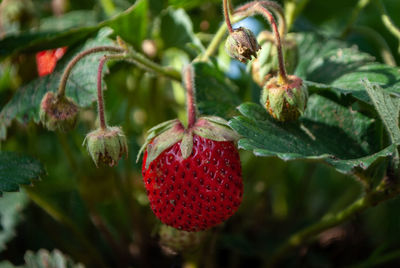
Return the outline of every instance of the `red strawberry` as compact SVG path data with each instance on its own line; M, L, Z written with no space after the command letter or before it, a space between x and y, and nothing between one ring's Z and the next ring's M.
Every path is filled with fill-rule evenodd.
M225 120L217 117L203 117L198 119L192 128L186 130L178 120L167 122L151 130L150 141L144 154L142 172L151 207L156 216L164 223L181 230L190 231L198 231L207 229L224 221L234 214L242 200L243 189L240 160L238 152L233 141L237 138L237 134L227 127ZM155 137L155 136L159 132L163 133Z
M67 48L66 47L62 47L62 48L47 50L36 53L36 58L37 68L39 76L44 76L49 74L52 73L55 67L58 60L64 55Z

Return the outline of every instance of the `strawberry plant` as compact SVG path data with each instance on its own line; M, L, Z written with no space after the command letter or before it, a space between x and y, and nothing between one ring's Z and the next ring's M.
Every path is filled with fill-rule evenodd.
M311 1L307 0L258 1L118 0L87 1L67 0L2 0L0 7L0 267L333 267L338 266L373 267L379 265L396 267L400 264L398 207L400 191L399 124L400 98L400 20L395 15L400 12L400 5L394 0Z

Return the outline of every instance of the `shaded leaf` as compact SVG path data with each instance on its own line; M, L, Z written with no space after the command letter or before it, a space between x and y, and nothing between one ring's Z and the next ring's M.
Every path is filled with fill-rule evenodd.
M252 103L243 104L238 108L242 115L231 120L229 124L235 130L244 137L238 142L240 147L247 150L252 150L257 156L276 156L284 160L303 159L315 159L322 160L332 165L341 172L350 173L357 167L366 169L375 161L381 157L385 157L393 153L395 147L391 146L381 151L374 146L374 120L335 103L321 96L313 95L309 100L307 109L304 115L298 122L286 123L279 123L272 119L262 107Z
M310 82L309 85L316 88L323 89L331 88L339 93L347 94L351 94L358 99L368 103L370 100L360 79L367 79L371 82L379 84L385 91L394 95L400 97L400 69L383 64L374 62L374 57L360 51L355 47L346 47L346 43L333 39L327 39L312 33L304 33L297 36L300 54L301 56L295 74Z
M214 65L199 62L193 64L195 76L195 83L197 107L201 115L216 115L226 119L232 117L236 112L236 106L240 104L240 99L237 94L237 87Z
M5 193L0 199L0 223L1 227L0 232L0 251L6 250L6 243L10 241L16 234L16 227L23 217L21 213L22 211L28 203L28 199L23 191L18 193Z
M76 27L68 28L60 31L56 29L49 30L49 26L45 26L46 31L37 31L27 32L17 35L10 35L1 40L0 41L0 57L7 56L19 52L31 52L64 46L69 46L87 37L102 28L108 26L114 29L115 33L133 44L138 45L144 37L147 26L146 14L147 8L147 0L139 0L135 4L125 11L108 20L102 22L92 26Z
M18 90L12 98L3 108L0 113L0 140L6 138L6 133L7 127L11 124L12 120L16 119L21 122L29 122L32 118L35 122L39 122L39 108L41 100L44 94L49 91L56 91L63 71L71 59L80 52L92 47L106 45L111 45L112 43L108 36L112 31L106 28L99 32L95 38L89 40L84 44L75 49L70 50L58 63L54 72L50 75L38 78ZM100 58L105 53L99 53L90 55L82 59L74 68L68 80L66 87L66 94L75 100L78 105L82 107L87 107L97 98L96 91L96 79L98 63Z
M392 142L398 145L400 144L400 138L399 117L399 99L393 98L379 86L371 83L366 79L362 81L367 92L383 122L390 135Z
M204 48L200 41L195 35L193 31L193 26L190 18L183 9L177 9L169 8L161 15L160 28L160 36L162 40L164 45L164 49L168 48L173 47L179 48L187 51L191 49L190 44L194 45L196 49L200 52L204 50Z
M21 156L15 153L9 152L0 152L0 194L3 192L13 192L19 190L19 185L27 185L31 184L31 180L37 179L44 174L44 169L40 162L30 157L25 156Z

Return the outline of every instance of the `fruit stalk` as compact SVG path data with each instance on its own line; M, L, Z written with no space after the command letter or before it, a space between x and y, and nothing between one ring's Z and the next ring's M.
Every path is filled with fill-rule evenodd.
M187 107L188 125L188 129L192 128L196 122L197 116L196 108L195 104L194 87L194 78L193 69L192 65L190 65L185 68L184 73L184 84L187 91Z
M233 28L230 20L229 9L230 5L231 7L230 1L229 3L227 2L231 0L223 0L223 6L225 22L227 26L229 33L231 33L233 32Z
M100 47L96 47L88 49L82 52L77 55L69 62L62 75L58 89L57 95L57 99L59 99L65 96L65 90L67 81L70 74L75 65L83 58L88 55L95 53L109 51L107 52L112 52L121 53L125 51L123 48L112 46L98 46Z
M103 93L102 86L102 73L104 65L105 64L107 60L114 59L121 59L125 57L125 54L117 54L113 55L104 55L100 60L100 61L97 74L97 86L98 106L98 114L100 122L100 126L103 131L107 128L107 123L105 118L104 105Z
M288 80L283 57L282 46L281 38L279 33L276 21L271 12L259 3L256 4L249 7L249 11L263 15L268 21L270 24L272 29L275 36L275 40L277 48L278 57L279 71L279 83L284 84L284 83L288 83Z
M282 8L278 3L271 1L254 1L247 3L235 9L234 15L235 14L236 15L240 14L241 15L249 16L246 11L252 6L256 4L259 4L266 8L267 8L273 11L276 16L278 17L279 23L278 22L280 36L281 35L282 36L286 33L287 29L284 12Z

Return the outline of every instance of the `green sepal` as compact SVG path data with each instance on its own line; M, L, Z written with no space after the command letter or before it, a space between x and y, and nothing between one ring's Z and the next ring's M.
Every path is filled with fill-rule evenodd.
M228 122L221 118L212 116L214 117L202 117L198 119L193 129L193 133L197 135L211 140L218 141L236 141L240 139L240 135L239 135L233 130L228 126Z
M193 133L191 130L187 130L183 135L182 140L180 146L181 154L183 159L186 159L191 155L193 147Z
M144 150L147 150L147 157L145 167L147 169L152 161L156 159L162 152L177 143L181 141L180 147L182 158L185 159L191 155L193 147L193 134L215 141L236 141L241 137L228 126L228 122L224 119L216 116L206 116L198 119L193 127L189 129L185 129L182 123L176 119L165 122L150 129L149 134L139 152L137 161Z
M150 142L158 135L166 131L171 128L175 125L177 124L181 124L179 120L177 119L172 119L174 120L169 120L159 124L153 127L147 131L148 134L144 143L141 147L137 155L136 162L138 162L140 158L141 155L147 147Z
M148 168L149 164L159 156L162 152L181 140L184 134L184 128L182 124L178 121L174 124L167 130L163 132L154 138L147 146L147 157L145 165L146 169Z

